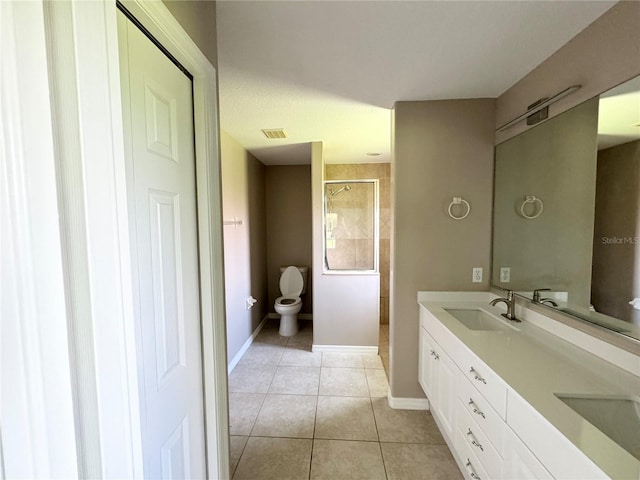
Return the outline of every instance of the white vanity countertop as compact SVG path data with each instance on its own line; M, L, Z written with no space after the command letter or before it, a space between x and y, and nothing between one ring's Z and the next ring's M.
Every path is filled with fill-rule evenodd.
M445 296L422 293L418 298L420 306L425 308L504 380L506 384L533 407L608 475L613 478L640 478L640 462L575 412L553 394L599 394L640 396L640 357L638 361L638 377L524 320L514 325L518 330L501 332L469 330L443 308L467 308L480 307L499 315L505 309L489 306L488 301L496 296L488 293L478 294L468 297L456 294Z

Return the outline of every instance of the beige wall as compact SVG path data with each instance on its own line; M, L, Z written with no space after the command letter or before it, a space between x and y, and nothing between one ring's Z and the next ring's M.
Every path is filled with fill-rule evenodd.
M594 98L496 147L493 261L493 284L507 289L529 292L539 288L550 288L555 291L567 291L570 305L587 308L590 302L591 284L591 265L593 242L593 224L596 189L596 172L598 99ZM524 219L520 212L520 207L526 195L534 195L543 201L544 211L537 219ZM500 283L500 267L510 267L511 278L509 283ZM534 213L533 209L524 211L530 215Z
M583 88L551 106L549 113L551 117L569 109L639 74L640 70L640 2L634 1L623 1L618 3L579 34L498 98L495 127L503 125L526 111L528 105L543 97L549 97L574 84L581 84ZM496 133L497 144L527 129L524 121L502 133Z
M232 360L269 310L267 287L266 219L265 202L265 167L228 134L221 132L222 191L223 203L223 221L230 221L237 217L243 224L238 226L224 225L225 294L226 304L228 360ZM246 310L246 299L251 295L258 300L252 309Z
M389 278L390 256L390 222L391 218L390 199L390 163L376 163L372 164L326 164L325 169L325 180L379 179L379 261L380 283L380 324L389 324Z
M597 311L640 325L640 311L632 309L628 303L631 299L640 297L640 141L627 143L598 152L593 268L592 302Z
M268 311L273 312L275 299L281 295L279 288L280 266L294 265L312 267L312 252L311 165L291 165L289 166L266 166L266 187L267 242L268 262L267 268L268 282ZM301 313L312 313L312 297L310 285L303 297L303 305Z
M476 290L485 291L489 289L493 165L494 149L495 100L491 99L397 102L393 112L393 161L391 166L393 218L391 256L390 356L391 364L391 394L395 397L424 397L418 382L418 307L416 297L418 291ZM465 219L457 222L448 216L447 207L454 195L464 197L471 205L471 214ZM482 267L484 271L483 283L471 283L472 267Z
M216 22L216 2L212 0L202 0L198 1L190 0L163 0L164 4L212 64L215 67L217 67L217 45Z

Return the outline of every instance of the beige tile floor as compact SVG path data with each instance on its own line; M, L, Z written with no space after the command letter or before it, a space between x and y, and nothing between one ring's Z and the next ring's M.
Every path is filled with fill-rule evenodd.
M301 322L300 332L292 338L279 337L276 321L269 321L229 377L232 472L234 480L249 479L378 480L461 479L461 475L431 415L423 411L392 410L387 404L388 338L388 325L380 326L381 355L311 353L312 329L311 322Z

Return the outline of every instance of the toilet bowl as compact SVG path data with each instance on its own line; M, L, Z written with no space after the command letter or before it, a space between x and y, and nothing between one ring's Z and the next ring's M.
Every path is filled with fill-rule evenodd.
M305 285L304 276L307 272L307 267L300 267L290 266L281 269L280 283L279 284L282 295L276 299L274 306L276 312L281 315L279 334L283 336L293 336L298 332L297 315L300 311L302 307L302 301L300 296L305 290Z

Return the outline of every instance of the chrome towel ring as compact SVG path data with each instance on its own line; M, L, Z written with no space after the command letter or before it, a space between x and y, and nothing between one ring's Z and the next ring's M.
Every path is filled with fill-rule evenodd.
M522 216L527 219L534 219L538 217L542 214L544 209L544 205L541 199L535 196L531 195L527 195L522 203L520 207L520 212ZM528 215L525 211L525 206L528 204L534 204L534 214Z
M448 213L451 218L455 220L461 220L465 218L469 215L471 209L469 203L461 197L454 197L448 207ZM454 215L452 209L454 205L464 205L466 208L466 213L459 216Z

